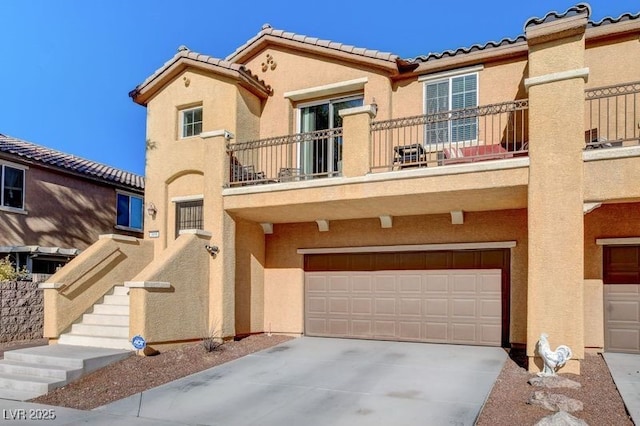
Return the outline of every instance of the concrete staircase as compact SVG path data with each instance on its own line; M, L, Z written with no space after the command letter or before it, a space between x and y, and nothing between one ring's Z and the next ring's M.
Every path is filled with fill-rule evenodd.
M111 294L104 296L103 302L94 305L92 313L84 314L80 323L73 324L70 332L62 334L57 343L67 345L86 346L117 349L134 350L129 340L129 300L128 289L123 286L115 286Z
M81 322L72 325L71 331L60 336L58 344L13 350L4 352L4 360L0 360L0 399L7 399L23 401L34 398L77 379L86 374L133 354L133 347L129 340L129 300L128 289L123 286L116 286L110 294L104 296L103 302L94 305L92 312L83 315Z
M134 352L122 350L65 345L58 344L21 349L4 352L4 359L0 361L0 399L7 399L24 401L46 393L53 389L64 385L104 366L130 356Z

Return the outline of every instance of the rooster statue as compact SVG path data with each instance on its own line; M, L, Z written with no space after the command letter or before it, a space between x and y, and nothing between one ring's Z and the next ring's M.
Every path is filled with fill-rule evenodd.
M542 333L537 344L537 351L542 358L544 363L544 368L542 372L538 373L538 376L556 376L556 369L565 365L572 355L571 349L565 345L558 346L555 351L551 350L548 340L548 336L546 333Z

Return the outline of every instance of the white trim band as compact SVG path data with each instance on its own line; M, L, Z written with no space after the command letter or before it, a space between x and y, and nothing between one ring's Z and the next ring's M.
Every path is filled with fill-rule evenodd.
M432 74L428 74L422 75L418 77L418 81L421 82L431 81L448 78L471 73L482 71L484 69L484 65L480 64L475 66L463 68Z
M98 237L99 240L104 239L111 239L115 241L123 241L134 242L139 240L135 237L123 235L117 234L103 234Z
M128 288L134 288L161 289L166 289L171 288L170 282L163 282L141 281L125 281L124 286Z
M63 287L65 285L61 283L41 283L39 284L38 285L38 289L58 289Z
M364 86L368 81L368 77L363 77L356 79L350 80L304 89L286 92L284 94L284 98L287 98L292 101L299 101L308 99L324 97L356 91L360 90L364 90Z
M610 238L596 239L596 244L601 246L606 245L640 245L640 237L627 237L623 238Z
M233 139L235 136L232 132L222 129L218 130L217 130L205 132L201 132L198 136L199 136L204 139L223 136L226 139Z
M212 237L212 233L208 231L197 229L184 229L179 231L179 235L193 235L207 237Z
M625 158L640 157L640 146L630 146L628 147L615 147L599 149L595 149L587 150L583 151L582 156L584 161L592 161L612 159Z
M199 201L204 199L204 195L202 194L194 194L196 195L192 195L182 196L172 197L171 200L172 203L176 203L194 201Z
M373 246L353 247L319 248L304 248L296 250L298 254L323 254L356 253L396 252L434 251L447 250L493 249L511 248L516 247L516 241L499 241L497 242L461 243L426 244L414 245Z
M526 78L524 82L525 88L527 91L533 86L555 82L567 80L577 78L582 78L586 81L588 80L589 72L589 68L583 68L579 69L558 72L534 77Z
M343 118L347 116L354 115L362 113L368 113L371 117L375 117L377 113L376 108L371 105L362 105L364 106L348 108L338 111L339 116Z

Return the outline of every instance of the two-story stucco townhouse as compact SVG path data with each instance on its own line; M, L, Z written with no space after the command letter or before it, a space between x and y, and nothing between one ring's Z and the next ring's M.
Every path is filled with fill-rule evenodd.
M129 94L135 102L147 108L146 200L156 209L146 220L144 240L99 242L55 276L46 292L45 335L55 340L87 309L118 282L130 288L129 337L141 334L154 349L203 337L213 328L225 337L263 332L299 335L501 346L526 346L532 371L541 366L534 349L541 332L549 333L552 346L568 344L576 357L562 371L577 372L586 349L640 352L640 214L639 78L640 60L640 14L627 14L593 23L588 5L580 4L565 11L527 20L523 36L410 59L386 53L277 30L268 25L223 60L183 48ZM101 262L109 272L83 290L82 280L68 284L70 274ZM75 291L88 296L67 312L60 290ZM118 260L106 261L116 248L122 255Z
M96 241L101 234L120 234L141 237L142 232L144 181L143 177L99 163L9 136L0 134L0 257L8 257L18 269L26 268L35 280L46 278Z

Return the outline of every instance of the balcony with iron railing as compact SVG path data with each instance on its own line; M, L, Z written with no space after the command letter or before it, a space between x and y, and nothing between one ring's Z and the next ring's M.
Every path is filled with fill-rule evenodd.
M640 121L640 82L632 82L619 85L615 85L590 89L585 91L586 104L585 109L585 140L586 150L636 146L640 145L640 135L639 131Z
M520 99L513 101L424 115L371 122L370 126L367 170L369 174L420 169L431 169L455 165L528 157L529 137L529 99ZM296 182L343 176L343 127L237 143L228 143L227 150L230 161L228 187ZM634 82L585 90L585 150L640 146L640 102L640 82Z
M373 122L371 126L371 172L392 171L423 167L435 167L491 160L497 160L527 155L528 127L528 99L463 109L446 111L433 114Z

